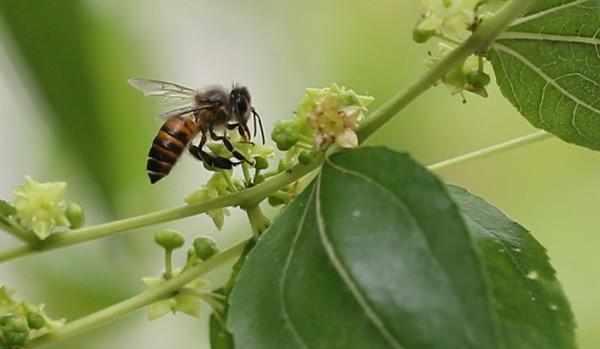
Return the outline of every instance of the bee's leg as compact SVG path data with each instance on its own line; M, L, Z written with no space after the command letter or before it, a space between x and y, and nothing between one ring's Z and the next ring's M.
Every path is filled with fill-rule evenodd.
M233 168L233 166L240 164L240 162L233 162L226 158L217 156L209 153L203 150L199 146L191 145L188 148L191 155L195 158L205 163L208 167L212 167L220 169L224 169L229 170Z
M198 146L191 144L189 145L188 149L191 155L198 160L206 164L207 166L222 169L232 169L232 167L241 163L237 162L233 162L228 159L222 157L216 156L207 152L202 149L207 140L206 138L206 134L203 133L202 138Z
M245 162L249 164L253 164L250 161L245 158L243 154L242 154L236 150L231 142L227 137L226 135L220 136L217 135L214 131L212 127L209 127L209 130L211 138L217 141L221 141L227 149L227 150L231 152L234 157L239 160Z

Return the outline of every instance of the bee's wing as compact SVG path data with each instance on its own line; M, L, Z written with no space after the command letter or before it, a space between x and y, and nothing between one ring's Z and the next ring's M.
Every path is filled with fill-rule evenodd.
M129 79L128 81L131 86L140 91L146 96L158 97L163 110L167 110L159 115L163 118L167 118L175 116L179 116L201 110L213 107L213 105L197 105L194 101L195 95L199 92L190 88L177 84L165 81L145 79Z
M128 81L131 86L142 92L146 96L151 96L162 97L166 99L172 99L170 98L186 100L193 99L197 91L187 87L173 83L159 80L141 79L129 79Z
M170 111L163 112L159 115L163 118L168 118L176 116L181 116L202 110L207 109L213 108L214 106L213 104L197 105L192 104L190 105L186 105L169 110Z

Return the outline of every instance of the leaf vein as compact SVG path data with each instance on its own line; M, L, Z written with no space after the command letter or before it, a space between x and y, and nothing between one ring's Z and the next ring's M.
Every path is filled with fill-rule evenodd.
M286 284L289 268L294 255L296 246L302 233L307 215L309 211L310 203L314 195L316 189L315 185L306 203L306 206L300 220L285 263L282 272L279 290L279 295L282 306L282 315L289 328L298 344L303 348L308 348L308 347L297 330L288 312L285 296Z
M562 10L584 4L592 0L578 0L570 3L564 4L563 5L551 8L535 13L525 16L514 21L510 26L515 26L531 21Z
M578 104L599 115L600 115L600 110L586 103L562 87L557 81L563 78L571 76L577 76L589 81L594 81L578 73L572 73L561 76L555 79L549 76L543 71L522 55L506 46L499 43L494 43L493 47L497 50L514 57L542 78L542 79L555 88L566 97L572 100L576 105ZM579 133L577 129L575 130Z
M320 188L322 180L322 173L319 176L316 187L316 207L317 225L323 246L333 266L340 275L345 284L365 313L368 319L372 322L375 327L383 336L386 341L394 348L403 349L403 347L387 328L382 320L374 310L352 278L346 267L339 258L326 232L325 225L323 220L320 202Z

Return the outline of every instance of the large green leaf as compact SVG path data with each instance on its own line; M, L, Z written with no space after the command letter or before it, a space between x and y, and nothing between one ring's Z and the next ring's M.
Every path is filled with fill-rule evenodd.
M230 297L228 324L238 347L267 349L272 348L405 348L573 348L570 312L541 247L522 229L483 202L453 188L453 194L466 209L462 212L448 193L446 186L406 155L379 148L365 148L333 155L323 167L320 176L274 223L249 255ZM516 251L500 253L500 249L519 245L524 261L519 258ZM517 258L516 262L507 261L506 256ZM519 265L533 269L515 270ZM519 287L512 295L506 291ZM533 304L522 306L527 300Z
M503 93L534 126L547 130L566 141L600 151L600 58L600 0L546 0L538 2L526 16L516 21L506 32L501 35L493 46L489 56L495 69L498 83Z
M502 348L575 348L574 327L574 319L568 302L556 277L555 271L550 264L544 248L524 227L512 221L496 208L461 188L450 186L450 192L452 197L459 206L483 260L495 309Z

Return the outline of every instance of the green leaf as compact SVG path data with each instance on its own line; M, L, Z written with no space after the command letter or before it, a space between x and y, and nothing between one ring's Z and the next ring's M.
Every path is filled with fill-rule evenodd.
M540 0L524 17L519 19L493 44L489 57L494 67L499 85L503 93L534 126L548 131L566 141L600 151L600 58L600 3L596 0Z
M525 231L516 229L510 221L479 201L462 214L443 183L407 156L381 148L363 148L334 155L325 163L319 176L282 214L262 237L247 259L230 296L228 324L237 345L246 348L345 348L441 348L573 348L571 318L559 317L569 310L541 248L523 252L544 281L534 292L547 311L547 318L540 320L525 312L534 309L533 316L540 316L541 310L536 307L520 307L528 290L514 290L516 297L504 291L520 286L531 288L533 283L523 283L523 275L511 269L515 264L501 263L506 257L482 247L488 247L490 230L516 244L521 241L511 235L519 233L519 238L528 238ZM454 195L466 203L467 194L453 191ZM535 246L529 239L522 249ZM473 222L477 222L488 230L479 229ZM556 324L559 320L565 323L564 329ZM557 332L541 340L551 330ZM556 297L549 300L544 291ZM531 347L530 343L545 344Z
M524 227L512 221L497 209L483 200L458 187L450 186L451 196L459 206L473 238L483 258L497 320L498 330L503 344L502 348L575 348L574 327L574 319L568 302L556 277L555 271L550 264L545 249Z

